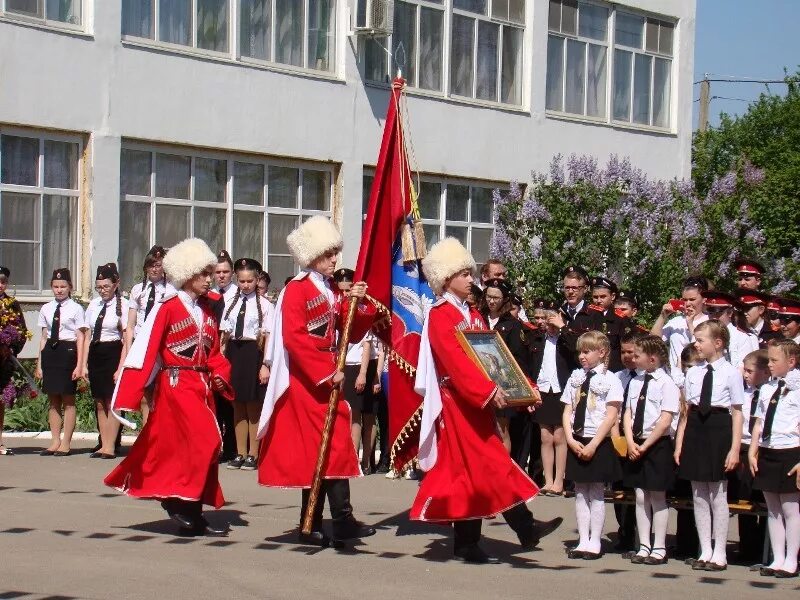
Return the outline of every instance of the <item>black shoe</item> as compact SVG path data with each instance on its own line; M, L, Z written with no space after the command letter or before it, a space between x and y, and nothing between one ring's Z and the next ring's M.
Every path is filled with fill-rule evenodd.
M584 552L582 558L585 560L596 560L600 559L603 555L602 552L597 553L589 552Z
M761 576L775 576L776 570L768 567L764 567L762 566L759 570Z
M632 564L644 564L646 560L650 555L651 549L649 546L640 544L639 550L636 552L631 552L628 558ZM638 553L644 551L648 554L642 555ZM628 553L623 553L624 558Z
M373 536L376 532L375 528L367 525L352 517L344 522L334 522L333 527L333 537L338 540L358 539Z
M307 534L300 531L298 535L298 540L301 544L317 546L324 548L330 547L331 542L330 538L321 530L313 530Z
M470 564L498 564L498 559L487 554L482 550L478 544L473 544L454 550L454 558Z
M51 455L58 457L66 457L71 455L71 450L66 451L62 451L58 450L60 451L56 451Z
M248 455L241 464L241 470L252 471L257 468L256 457ZM229 468L235 468L230 466L231 462L229 464Z
M229 530L226 528L219 528L211 525L202 515L195 526L195 535L200 535L208 537L227 537Z
M227 469L231 469L233 470L237 469L241 469L245 461L245 457L242 455L236 455L233 459L229 461L227 465Z
M777 578L793 578L797 577L800 573L800 569L796 569L795 571L791 572L782 569L780 570L776 570L774 576Z
M89 458L95 459L96 458L101 458L103 457L103 453L99 452L98 450L94 450L89 456Z
M643 560L644 564L652 566L659 565L663 565L668 563L667 552L666 548L653 548L651 554Z
M694 570L703 571L707 570L706 568L709 563L706 561L695 559L692 563L688 563L686 564L691 564L691 568Z
M40 452L40 456L53 456L55 453L55 451L53 451L45 449Z
M574 549L569 549L567 552L567 557L570 559L583 559L586 553L585 551Z
M91 449L91 452L94 453L98 452L102 446L102 445L99 441L98 444Z
M537 544L540 539L549 535L559 528L563 521L563 517L557 517L549 521L542 521L534 520L534 535L535 535Z
M703 570L707 571L716 572L725 571L727 568L727 564L718 564L710 561L705 563Z
M196 528L196 524L194 520L190 517L184 514L178 513L171 513L169 517L179 525L181 529L190 530L194 531Z

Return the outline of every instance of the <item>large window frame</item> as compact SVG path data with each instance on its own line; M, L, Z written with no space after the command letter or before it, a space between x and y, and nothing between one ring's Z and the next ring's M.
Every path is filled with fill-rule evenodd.
M54 14L58 7L53 4L54 0L0 0L0 18L51 28L82 33L86 31L88 0L71 0L72 13L77 7L77 16L70 16L65 13L60 16ZM25 4L36 5L33 11L25 10L21 7Z

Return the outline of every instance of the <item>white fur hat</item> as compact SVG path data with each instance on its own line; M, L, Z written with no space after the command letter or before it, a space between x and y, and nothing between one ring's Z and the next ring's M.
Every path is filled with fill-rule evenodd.
M433 245L422 262L423 271L434 293L438 295L442 295L445 281L454 275L465 269L474 270L476 266L475 260L464 246L456 238L447 237Z
M320 257L330 250L341 249L342 245L342 237L338 230L328 218L317 215L308 219L287 236L287 245L292 255L302 268L306 268L311 262Z
M196 238L189 238L170 248L163 260L163 267L166 274L175 287L179 288L190 279L203 271L206 267L217 264L217 257L203 240Z

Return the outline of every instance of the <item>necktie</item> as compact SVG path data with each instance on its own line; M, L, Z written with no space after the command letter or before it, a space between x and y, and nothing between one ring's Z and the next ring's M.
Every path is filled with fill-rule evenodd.
M758 403L760 390L756 389L753 394L749 417L748 426L749 433L752 435L755 423L755 415Z
M147 302L145 310L145 319L146 319L153 307L155 302L155 293L156 295L155 283L151 282L150 287L150 291Z
M575 411L573 425L573 434L582 436L584 427L590 383L591 378L595 375L595 372L590 370L586 375L586 377L579 390L579 398L575 408Z
M777 387L770 399L764 421L764 425L762 435L762 439L766 439L770 438L774 419L782 389L786 382L782 379L777 382Z
M644 382L638 397L635 415L632 428L633 436L637 438L643 438L644 421L646 402L649 381L652 380L652 375L646 374L644 378Z
M710 364L706 366L707 371L704 377L702 385L699 403L699 411L702 416L705 416L709 414L711 409L711 399L713 387L713 368Z
M625 416L624 415L626 409L627 403L628 394L631 382L637 375L637 372L634 370L629 370L629 380L624 389L623 400L621 410L621 415Z
M576 312L575 313L575 308L572 306L568 306L568 313L570 320L574 319Z
M54 312L50 333L50 337L51 347L55 348L59 341L60 329L61 307L61 303L57 302L56 308Z
M243 335L244 331L244 323L246 311L246 298L242 296L241 306L237 316L234 335L235 339L241 339Z
M101 335L103 322L106 314L107 305L108 304L104 302L94 325L91 342L94 344L99 342Z

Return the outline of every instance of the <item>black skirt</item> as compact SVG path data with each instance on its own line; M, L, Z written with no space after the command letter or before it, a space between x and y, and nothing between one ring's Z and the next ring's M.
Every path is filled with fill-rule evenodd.
M122 350L122 341L116 341L100 342L90 345L87 364L88 370L88 375L92 396L97 399L110 399L113 395L115 384L113 377L118 368Z
M642 457L635 461L628 460L624 461L624 473L623 482L626 487L637 488L647 491L669 491L674 487L676 466L673 458L674 449L672 441L669 436L663 436L648 449ZM644 439L634 439L639 446L643 443Z
M355 385L361 365L346 365L343 392L344 397L351 407L351 409L359 411L363 414L371 414L376 413L376 406L378 396L373 393L373 387L377 370L377 359L373 359L368 362L366 377L366 384L364 390L360 393L356 392Z
M540 425L547 426L562 426L562 421L564 404L561 401L562 393L544 392L541 394L542 402L541 406L537 407L533 415L533 420Z
M262 403L264 399L266 388L259 383L258 375L263 359L263 354L259 349L256 340L227 340L225 354L231 364L231 384L235 393L234 401L244 403Z
M41 353L41 364L43 375L42 390L45 394L68 395L75 395L77 388L77 381L72 380L72 374L77 365L77 346L75 341L59 341L54 345L47 341Z
M703 418L697 409L691 408L688 413L680 459L678 476L683 479L699 482L717 482L726 480L725 461L732 442L732 418L729 412L724 410L715 410Z
M800 462L800 447L780 449L759 448L758 468L753 484L754 488L763 492L780 493L798 493L797 480L796 475L788 476L789 471Z
M623 475L621 462L612 445L611 440L607 437L601 442L592 458L588 461L580 460L570 449L567 454L566 478L577 483L611 483L621 480ZM575 440L585 445L589 443L592 438L575 437Z

